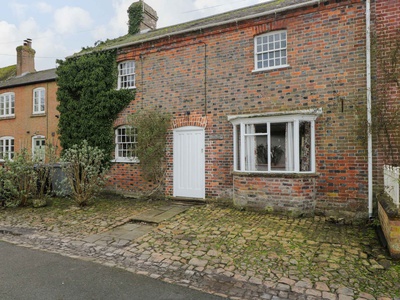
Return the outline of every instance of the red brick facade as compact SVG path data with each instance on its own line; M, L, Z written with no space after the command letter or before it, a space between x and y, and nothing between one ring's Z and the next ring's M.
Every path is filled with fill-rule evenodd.
M56 95L57 87L55 79L46 82L34 83L28 83L18 86L13 86L5 88L0 88L0 94L12 92L15 96L15 117L0 118L0 137L10 136L14 138L15 146L15 152L20 152L21 149L25 148L29 151L32 151L32 137L37 136L44 136L47 142L57 146L58 142L57 130L58 120L57 102ZM45 88L45 112L40 114L33 114L33 90L37 88Z
M400 162L400 139L398 127L399 125L398 117L400 93L400 84L398 76L400 60L400 53L394 54L396 48L400 51L400 0L377 0L372 2L371 8L373 15L373 30L375 34L373 42L376 48L377 54L373 61L374 66L376 66L376 80L373 86L375 106L379 103L385 103L387 109L384 110L383 117L380 116L381 120L385 120L391 139L387 139L386 134L380 133L380 138L375 137L374 149L376 149L375 175L378 180L378 185L382 181L383 165L387 164L399 166ZM396 78L388 79L387 75L393 72L397 73ZM393 68L392 59L396 59L397 69Z
M32 39L26 39L22 46L17 47L17 64L16 66L17 72L15 77L8 78L6 81L0 82L0 96L5 102L0 103L0 139L3 139L1 152L12 152L12 148L9 144L13 143L14 147L14 153L18 153L24 148L33 153L34 143L33 138L40 139L40 147L42 147L42 142L58 146L58 137L57 133L59 113L57 109L58 102L56 97L57 89L55 69L46 70L37 72L34 67L35 63L34 59L35 51L32 47ZM4 139L7 139L7 145L5 145ZM0 164L4 159L0 158ZM10 159L11 154L7 154Z
M207 198L235 198L238 203L265 209L307 212L349 211L367 214L367 197L368 189L366 152L358 133L357 106L365 105L366 93L365 1L357 0L325 1L319 4L252 19L195 31L120 48L118 52L118 62L131 59L136 61L136 99L121 113L116 125L125 124L127 115L143 108L151 107L173 114L173 124L168 138L166 183L165 192L167 196L173 196L173 129L179 126L194 125L205 128L205 189ZM226 116L306 110L304 109L322 109L322 113L315 121L315 158L316 174L256 175L234 174L233 169L233 127ZM254 72L254 39L257 35L277 30L287 30L287 51L289 67L267 71ZM140 164L114 163L108 187L127 192L139 192L147 189L149 184L140 178Z

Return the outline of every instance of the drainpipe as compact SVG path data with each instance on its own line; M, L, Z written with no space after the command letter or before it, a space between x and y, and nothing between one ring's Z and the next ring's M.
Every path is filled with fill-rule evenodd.
M366 59L367 99L367 108L368 142L368 210L370 220L373 216L373 171L372 148L372 123L371 110L372 106L371 87L371 50L370 27L370 0L366 0Z

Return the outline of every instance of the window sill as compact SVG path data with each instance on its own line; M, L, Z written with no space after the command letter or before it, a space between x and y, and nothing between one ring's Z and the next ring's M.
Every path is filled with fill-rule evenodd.
M45 117L46 115L46 113L35 113L37 114L33 114L29 117L33 118L38 117Z
M117 87L117 90L132 90L136 89L136 86L132 87L125 88L121 87Z
M258 69L252 70L252 73L266 73L276 71L280 70L278 71L281 71L283 69L289 69L291 68L290 65L283 65L281 66L272 68L268 68Z
M140 162L140 160L136 158L130 159L121 158L117 158L110 161L113 163L122 163L135 164L139 164Z
M319 177L319 174L314 172L309 172L297 173L291 172L293 173L287 172L271 172L267 173L263 172L250 172L234 171L231 173L235 176L248 177L271 177L278 178L301 178L308 177L312 178L315 177Z
M2 116L1 115L0 120L4 120L15 119L16 118L14 114L13 116Z

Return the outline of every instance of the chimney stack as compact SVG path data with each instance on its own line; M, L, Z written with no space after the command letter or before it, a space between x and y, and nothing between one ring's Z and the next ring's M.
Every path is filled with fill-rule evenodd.
M32 49L32 40L29 38L25 40L22 46L18 46L16 49L17 53L17 76L24 75L22 74L28 73L35 72L35 64L34 60L35 54L36 53L34 49Z
M138 33L156 29L158 19L157 12L152 8L141 0L140 1L132 3L128 10L129 20L129 27L128 34L136 34Z

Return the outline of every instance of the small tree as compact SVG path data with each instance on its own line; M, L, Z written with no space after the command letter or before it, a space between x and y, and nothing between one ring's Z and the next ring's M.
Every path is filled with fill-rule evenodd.
M65 150L61 160L63 164L63 170L66 175L66 179L71 189L73 198L77 205L82 206L86 206L90 200L94 199L96 195L105 181L105 177L106 167L102 164L106 154L101 150L99 148L90 146L85 139L81 144L72 146L71 148Z
M16 153L13 160L5 159L4 166L0 170L0 184L2 189L1 193L6 202L6 206L26 206L28 203L28 199L36 193L37 189L37 174L34 169L34 163L31 156L25 148L20 153Z
M133 127L137 128L137 154L140 161L140 166L142 171L142 175L145 179L153 182L157 184L156 188L153 192L157 191L162 187L165 171L166 138L168 129L170 126L170 122L171 116L168 114L162 113L156 110L142 110L130 116L130 122Z

